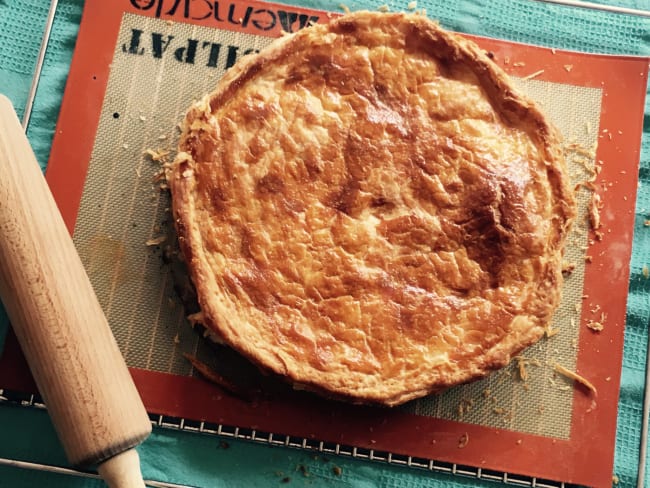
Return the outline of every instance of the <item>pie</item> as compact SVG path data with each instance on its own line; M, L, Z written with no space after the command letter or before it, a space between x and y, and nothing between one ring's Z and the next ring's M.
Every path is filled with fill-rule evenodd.
M241 59L221 80L213 92L191 106L183 122L178 154L167 171L180 247L197 293L203 323L212 333L266 371L284 377L297 388L356 403L395 405L481 377L509 363L516 354L542 337L561 299L563 249L576 209L557 132L534 103L524 96L487 54L470 41L417 14L356 12L278 39L262 52Z

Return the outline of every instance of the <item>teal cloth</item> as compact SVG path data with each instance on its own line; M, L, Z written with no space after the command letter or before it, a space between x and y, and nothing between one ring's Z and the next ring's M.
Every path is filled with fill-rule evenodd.
M284 486L285 477L291 478L285 486L384 487L482 487L491 483L465 478L343 458L315 459L313 453L229 439L229 448L224 448L217 437L156 428L152 436L139 449L145 478L201 487L231 487ZM650 55L650 19L546 4L530 0L418 0L418 8L425 8L430 17L439 19L442 25L458 31L555 47L593 52ZM643 267L650 264L650 229L643 224L650 215L650 105L648 101L646 109L630 286L616 448L615 471L623 487L636 486L650 302L650 281L643 276ZM0 0L0 91L10 97L21 116L25 104L49 3L42 0ZM28 135L41 166L45 167L82 10L82 0L60 0ZM66 462L47 415L41 410L0 404L0 457L53 465L65 466ZM44 473L13 467L0 467L0 487L99 487L103 484L96 480ZM342 2L352 9L373 8L385 3L395 10L405 9L408 1L363 0L358 2ZM599 3L641 9L650 9L650 0L595 0ZM289 3L338 10L340 0L284 0ZM6 324L0 310L0 348ZM306 468L307 477L297 468L301 465ZM334 465L342 468L339 476L334 471ZM650 485L650 474L644 483Z

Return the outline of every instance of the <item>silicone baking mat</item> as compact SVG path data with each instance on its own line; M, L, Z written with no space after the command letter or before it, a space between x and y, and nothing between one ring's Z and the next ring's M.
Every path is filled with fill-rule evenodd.
M537 100L563 133L572 177L579 190L580 211L565 260L574 270L567 275L563 302L547 339L526 351L509 367L477 382L391 410L348 406L281 389L252 402L232 397L198 377L182 354L191 353L207 363L238 361L224 350L217 351L189 326L178 292L178 271L169 263L170 227L169 200L160 179L160 162L171 160L178 132L176 126L190 102L211 90L219 76L242 55L260 49L283 31L293 31L314 22L326 22L332 14L257 2L210 3L138 1L106 2L87 0L47 176L113 329L150 412L186 419L229 425L365 449L369 457L384 458L392 453L572 483L605 485L611 482L616 413L642 110L648 60L578 54L484 39L476 39L531 97ZM0 366L0 385L21 389L31 388L14 343L10 338ZM587 213L593 201L593 188L602 201L600 233L589 232ZM595 385L596 395L558 374L556 365L578 372Z

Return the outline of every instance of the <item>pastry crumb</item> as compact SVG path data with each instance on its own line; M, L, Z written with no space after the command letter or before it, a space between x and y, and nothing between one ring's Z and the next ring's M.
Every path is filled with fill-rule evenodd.
M529 375L527 367L530 366L540 366L539 360L535 359L528 358L521 356L517 356L513 359L516 361L519 375L520 379L525 382L529 379ZM555 332L551 336L556 334L560 331L554 328Z
M576 263L574 262L567 263L565 262L562 267L562 273L566 275L570 275L575 269L576 267Z
M469 434L466 432L460 436L458 443L458 448L460 449L464 448L468 445L469 441Z
M170 152L167 150L156 150L148 149L143 153L146 155L150 157L152 161L157 162L165 162L166 156L168 156Z
M535 78L544 73L545 69L541 69L522 78L524 80L529 80Z
M145 244L148 246L156 246L162 243L167 240L167 236L163 235L162 235L147 240Z
M191 314L186 317L191 327L194 328L195 325L199 324L203 324L203 323L205 319L204 315L202 311L201 311Z
M470 399L464 398L462 398L459 403L456 410L459 418L463 418L465 414L470 412L474 404L474 401Z
M590 226L594 230L598 230L601 226L600 209L602 209L602 200L600 196L597 192L593 192L589 204L589 210L588 208Z
M595 305L591 304L592 306L590 309L591 314L595 314L599 312L601 309L600 305L598 304Z
M595 396L597 395L597 390L595 386L587 379L557 363L552 364L554 370L558 373L581 384L585 387Z
M593 320L594 319L589 319L587 322L586 326L590 329L596 332L601 332L604 328L604 326L602 322Z

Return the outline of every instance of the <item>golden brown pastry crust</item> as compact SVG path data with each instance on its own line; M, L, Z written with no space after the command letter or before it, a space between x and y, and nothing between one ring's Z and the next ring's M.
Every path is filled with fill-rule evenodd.
M260 54L242 59L220 82L215 91L191 107L183 124L178 156L168 172L178 236L205 318L205 325L258 365L284 376L298 386L355 402L394 405L476 378L508 363L513 355L541 338L560 300L562 247L576 210L556 132L538 109L475 44L418 15L357 12L280 39Z

